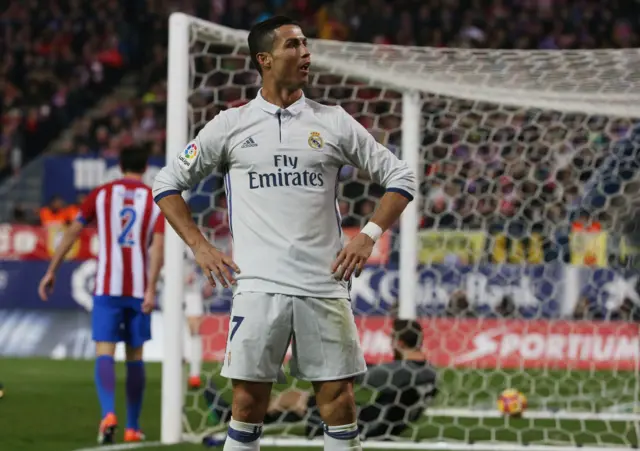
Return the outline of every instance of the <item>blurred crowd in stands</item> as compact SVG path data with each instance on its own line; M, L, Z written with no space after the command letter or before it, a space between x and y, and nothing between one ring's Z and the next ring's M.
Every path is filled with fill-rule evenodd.
M639 3L619 0L435 0L427 2L420 0L92 0L12 0L0 17L0 89L3 95L0 167L18 170L21 164L39 154L64 128L71 127L71 138L62 141L56 150L70 154L114 157L130 142L148 142L153 155L163 155L166 123L167 15L178 10L235 28L245 29L272 14L288 14L301 22L307 36L327 39L420 46L540 49L637 47L640 15ZM423 111L426 127L423 141L425 165L423 226L445 228L485 228L518 217L528 230L543 231L545 223L554 223L564 216L564 206L578 195L580 182L586 180L612 143L628 132L631 121L534 111L497 111L494 106L427 97ZM354 86L325 91L311 86L306 95L327 103L339 103L393 150L400 146L400 95ZM257 92L258 76L243 70L244 62L231 58L197 60L198 74L207 74L208 92L192 96L192 105L203 110L205 121L220 110L241 104ZM360 226L366 221L382 191L373 184L362 182L364 176L347 169L343 174L345 181L341 208L345 225ZM108 94L125 73L135 77L136 95L123 98ZM86 114L90 108L98 106L93 115ZM216 199L216 206L224 206L224 200Z
M0 169L17 171L22 164L44 151L48 143L110 90L127 70L135 68L140 55L146 52L149 30L142 26L146 16L140 16L134 5L138 2L97 0L90 2L79 0L60 1L36 0L12 0L5 3L0 14L0 90L3 100L0 109L2 124L0 147Z
M629 48L639 46L640 2L626 0L127 0L7 0L0 11L0 180L45 151L81 156L116 157L122 148L134 142L147 144L153 156L163 156L166 130L168 15L179 11L242 30L274 14L286 14L300 21L308 37L347 41L414 46L508 49L572 49ZM532 232L545 235L566 217L565 209L580 193L581 187L615 142L629 133L632 120L524 109L516 110L425 95L423 110L423 227L443 229L481 229L508 233L510 237L530 237ZM363 86L341 84L341 78L323 74L305 93L312 99L342 106L394 152L401 146L401 94ZM259 78L254 71L246 71L244 59L229 56L230 48L207 48L220 56L196 58L196 83L204 82L206 87L189 98L202 126L219 111L242 104L257 94ZM383 190L358 171L344 167L340 209L345 227L361 227L370 217ZM71 206L52 192L36 213L16 205L13 212L15 222L57 226L73 221L82 196ZM216 191L212 206L209 199L192 207L205 211L202 225L214 230L215 238L228 238L226 202L220 181L212 180L200 192ZM464 292L454 292L444 315L475 315ZM573 316L582 319L603 319L602 309L594 309L587 292L577 305ZM519 314L512 297L506 296L492 314L505 317ZM625 299L617 315L622 318L639 315ZM126 79L133 88L129 95L116 95L113 89ZM585 220L605 223L610 219L604 214ZM52 146L65 129L71 130Z

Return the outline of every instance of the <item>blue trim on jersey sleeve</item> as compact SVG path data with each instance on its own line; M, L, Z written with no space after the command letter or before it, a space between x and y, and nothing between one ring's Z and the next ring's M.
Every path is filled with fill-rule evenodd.
M168 196L176 194L179 195L182 193L178 190L169 190L164 192L163 192L154 197L154 201L157 203L160 200Z
M385 191L387 192L394 192L399 194L411 201L415 198L414 197L413 195L407 191L400 188L390 188Z

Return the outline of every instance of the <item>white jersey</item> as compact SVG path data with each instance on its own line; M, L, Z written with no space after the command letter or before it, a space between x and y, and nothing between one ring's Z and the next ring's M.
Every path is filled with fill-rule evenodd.
M233 237L233 257L242 272L237 277L237 292L260 292L313 297L340 298L348 297L348 282L334 280L330 266L343 246L341 223L336 197L340 167L351 165L367 171L373 180L386 188L412 199L416 189L415 173L389 150L377 143L371 134L339 106L325 106L303 97L284 110L266 101L260 94L245 106L221 112L202 129L196 138L158 173L153 188L155 200L190 189L202 179L217 170L224 170L230 227Z

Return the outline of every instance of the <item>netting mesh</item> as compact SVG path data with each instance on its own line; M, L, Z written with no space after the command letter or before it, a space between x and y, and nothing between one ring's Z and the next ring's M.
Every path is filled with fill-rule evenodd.
M418 321L424 335L422 347L431 365L420 366L394 362L394 308L398 301L398 242L395 230L379 243L372 264L353 285L352 299L368 363L385 379L361 383L357 397L369 439L466 442L499 441L520 445L537 443L561 445L637 446L638 372L639 353L636 281L628 268L634 240L626 236L640 186L634 164L638 159L633 118L639 116L640 51L519 52L381 47L361 44L313 42L311 82L304 93L321 104L340 105L393 152L401 153L401 87L420 89L422 98L420 191L421 213ZM220 111L245 104L257 95L260 79L246 55L245 34L195 21L191 31L190 62L189 132L192 137ZM222 427L231 383L217 376L226 340L231 292L202 287L209 314L203 324L207 386L186 396L185 425L187 432L199 434ZM275 388L269 430L283 435L312 436L317 419L309 401L309 384L294 380ZM347 167L341 173L339 200L344 229L356 231L368 221L384 191L359 170ZM189 203L196 220L222 248L231 249L222 174L214 174L193 190ZM496 409L496 398L506 388L516 388L528 397L528 409L522 418L506 417ZM589 188L594 188L598 201L576 215L572 230L567 211ZM586 183L606 167L604 184ZM437 373L437 397L429 377L432 364ZM394 380L402 371L410 380L403 385Z
M391 87L401 91L408 89L431 92L456 98L469 99L516 106L526 105L539 108L553 108L563 111L579 111L597 114L638 117L640 113L638 89L640 85L640 49L551 51L547 50L534 50L458 49L380 45L321 40L311 40L309 45L314 55L314 64L328 73L355 76L369 84ZM240 54L246 54L247 32L219 26L212 28L208 22L195 20L192 26L192 42L221 43L232 47L237 46ZM251 69L247 59L245 69Z

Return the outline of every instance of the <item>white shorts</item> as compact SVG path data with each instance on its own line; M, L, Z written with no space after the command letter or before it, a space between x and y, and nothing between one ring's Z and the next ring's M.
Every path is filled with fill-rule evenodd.
M184 311L186 317L198 317L204 315L203 299L202 295L197 291L193 290L187 290L185 293Z
M275 382L279 380L278 375L290 343L292 344L291 375L299 379L309 381L324 381L337 380L355 376L366 372L366 365L353 314L349 300L305 297L253 292L243 292L233 297L225 357L221 373L223 377L236 380Z

